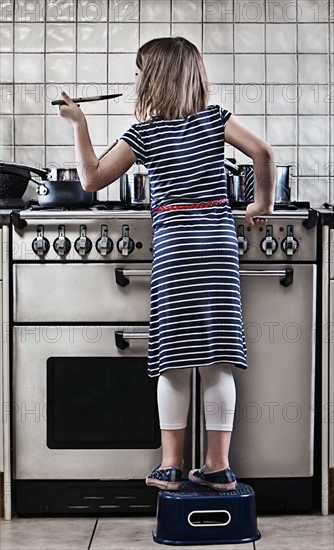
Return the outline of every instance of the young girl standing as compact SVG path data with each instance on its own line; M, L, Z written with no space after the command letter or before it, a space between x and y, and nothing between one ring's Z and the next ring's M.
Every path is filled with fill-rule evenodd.
M62 96L67 105L60 107L59 112L74 128L76 156L81 184L86 191L97 191L115 181L137 161L146 165L150 179L154 253L152 270L150 323L148 357L148 376L158 376L158 404L163 454L162 462L146 477L146 483L166 490L178 490L181 485L184 439L190 400L190 379L193 366L197 367L202 381L207 435L207 454L204 468L190 471L189 478L194 483L206 485L218 490L230 490L236 487L236 478L229 466L228 457L236 397L232 367L247 368L245 339L240 298L240 283L238 245L233 217L228 198L224 165L224 142L229 143L253 159L257 183L256 200L247 206L245 217L250 226L265 220L261 217L273 211L275 187L274 157L269 145L246 128L227 110L217 105L207 105L208 93L206 72L197 48L183 37L153 39L140 48L137 55L137 96L135 114L140 123L133 125L122 137L117 145L99 162L94 152L83 113L63 91Z

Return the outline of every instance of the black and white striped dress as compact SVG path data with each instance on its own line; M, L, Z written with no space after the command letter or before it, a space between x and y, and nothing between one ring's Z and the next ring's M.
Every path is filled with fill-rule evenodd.
M153 243L154 251L151 286L151 307L148 354L148 374L152 377L157 376L166 369L205 366L226 361L246 370L246 349L240 292L239 255L234 220L228 199L224 165L224 126L231 113L217 105L211 105L205 110L184 119L163 120L158 118L150 122L135 124L121 137L130 145L137 157L148 169L151 191L151 210L154 232ZM226 200L212 207L204 203Z

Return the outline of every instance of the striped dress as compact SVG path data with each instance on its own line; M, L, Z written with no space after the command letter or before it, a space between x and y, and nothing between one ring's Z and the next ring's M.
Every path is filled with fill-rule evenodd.
M147 167L150 181L154 252L153 257L151 288L151 305L148 356L148 374L152 377L157 376L166 369L205 366L227 361L243 369L247 368L246 356L247 352L242 315L238 247L233 215L228 200L224 164L224 126L231 113L217 105L209 105L206 110L182 119L165 120L157 118L150 122L135 124L122 136L136 154L138 160Z

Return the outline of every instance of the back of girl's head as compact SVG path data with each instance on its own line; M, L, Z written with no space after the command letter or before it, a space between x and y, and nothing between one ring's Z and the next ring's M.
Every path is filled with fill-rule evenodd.
M137 98L135 112L137 119L141 121L148 120L155 116L170 120L177 118L184 118L190 115L206 109L208 94L206 71L200 54L196 47L189 41L181 37L174 38L161 38L152 40L141 46L137 54L136 65L142 71L137 88Z

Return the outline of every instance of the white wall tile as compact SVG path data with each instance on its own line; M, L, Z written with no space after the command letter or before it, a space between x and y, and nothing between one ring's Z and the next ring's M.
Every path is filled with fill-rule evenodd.
M235 86L235 114L260 114L265 115L265 88L263 85L255 84L239 84Z
M176 37L177 36L181 36L193 43L197 47L200 52L202 51L202 25L195 23L173 23L172 28L172 36Z
M44 142L44 121L43 116L39 115L17 115L14 122L15 138L15 145L42 145Z
M107 52L107 23L79 23L77 29L77 52L90 52L94 53L99 52Z
M76 44L76 28L74 23L46 23L46 52L75 52Z
M44 148L41 146L15 146L15 162L17 163L29 165L38 168L44 168ZM29 195L32 197L37 197L36 192L36 184L33 182L31 182L27 185L30 187L30 191ZM29 194L26 191L25 196Z
M303 23L298 25L298 52L303 53L326 53L328 50L328 24L324 23L320 24L313 24Z
M309 201L312 208L322 206L324 202L328 201L329 191L329 182L328 178L321 178L315 179L311 177L299 177L298 180L298 201Z
M4 83L8 82L11 83L13 82L13 54L1 54L0 57L0 66L1 82Z
M240 24L236 23L234 27L234 51L238 53L260 53L264 51L264 24L258 23L255 24L241 23Z
M71 22L75 21L76 17L76 2L72 0L57 0L56 2L53 0L46 0L46 20L56 22Z
M171 0L142 0L141 5L141 15L140 19L144 22L170 22Z
M139 23L118 23L114 22L114 23L109 24L109 52L137 52L139 45Z
M235 82L240 83L264 83L265 78L264 55L260 54L235 54Z
M326 201L329 202L330 204L334 204L334 178L330 178L329 181L329 199Z
M267 116L267 135L266 140L272 145L297 145L297 116Z
M14 101L16 114L43 114L44 112L45 97L44 90L44 85L40 84L16 84L15 89Z
M301 84L316 83L324 84L328 82L329 70L329 61L327 55L317 54L299 54L298 59L298 79Z
M55 146L46 146L46 162L45 166L49 168L53 168L53 167L57 168L67 166L75 166L76 161L75 160L75 152L74 147L62 146L59 147Z
M76 58L75 54L46 54L46 82L53 82L57 83L72 82L75 80L76 74Z
M209 93L208 104L216 105L217 104L222 106L231 112L234 112L234 91L232 85L218 84L214 84L209 86Z
M69 123L65 120L57 116L46 116L46 145L74 145L73 130Z
M109 70L108 81L112 83L133 83L136 70L135 62L136 56L135 54L109 54Z
M1 118L0 131L0 144L3 145L8 145L12 146L13 144L13 116L5 115L4 114Z
M170 23L142 23L140 26L140 46L149 41L155 38L170 37Z
M280 84L283 83L287 83L294 84L297 80L297 67L296 56L292 54L269 54L266 56L267 66L267 82Z
M329 144L329 121L327 116L299 116L299 144L302 145L325 145L325 146Z
M1 140L0 143L0 157L2 161L7 162L14 162L14 147L4 146L1 144Z
M78 4L77 11L77 18L79 22L84 21L90 23L96 23L108 20L108 4L107 0L100 0L96 1L86 0L81 0Z
M202 19L202 0L173 0L172 5L172 22L200 22Z
M108 117L108 134L109 138L108 139L109 143L112 143L115 139L120 139L123 134L134 124L138 122L134 116L127 115L116 116L118 115L113 115Z
M298 172L297 159L297 147L279 146L273 146L274 155L276 164L291 165L291 175L296 177Z
M207 73L209 83L233 82L233 56L229 54L225 55L221 54L207 54L203 56L203 59Z
M0 114L12 114L13 112L14 94L14 88L12 84L1 84L0 87Z
M300 176L311 176L315 178L323 176L328 176L329 172L329 147L312 147L300 146L298 151L299 155L298 167Z
M77 97L91 97L108 94L108 88L106 84L102 85L102 84L91 83L93 84L85 84L77 85L77 89L76 93ZM114 100L105 100L82 103L80 107L85 114L92 115L106 115L108 111L108 102Z
M13 21L14 17L14 12L15 8L13 0L3 0L0 5L0 21L3 22L8 22Z
M15 54L15 65L14 74L15 82L22 83L26 82L28 83L39 82L43 82L44 78L44 58L43 54Z
M249 0L239 0L236 2L234 2L234 21L238 22L257 23L265 21L265 0L255 0L250 2Z
M45 12L45 0L15 0L15 10L14 12L16 21L29 22L34 22L43 21Z
M294 53L296 50L296 44L297 28L296 24L287 24L277 23L279 24L272 23L274 24L266 24L266 51L269 53Z
M108 113L112 115L132 115L134 112L136 96L134 84L127 84L121 85L117 84L113 85L111 83L108 87L108 93L121 93L122 96L109 101L108 102Z
M109 21L135 22L139 20L139 0L109 0Z
M13 50L13 24L9 23L1 23L0 28L0 52L12 52Z
M93 146L100 145L107 146L108 141L107 134L107 117L100 115L89 115L86 117L90 135Z
M107 83L107 54L77 54L77 83L89 83L93 82L102 83Z
M227 24L213 23L203 24L203 51L206 53L228 53L233 52L233 25L228 23Z
M243 124L249 129L254 132L260 137L263 139L265 138L265 117L263 116L256 116L238 115L239 120Z
M297 107L299 95L299 87L295 84L267 84L266 87L266 106L267 114L280 114L285 115L289 114L292 115L297 113Z
M299 21L299 11L296 3L289 0L281 0L278 2L270 0L267 0L266 5L266 21L272 23L293 23Z
M330 102L330 97L329 90L327 85L315 83L306 85L300 84L298 88L299 88L299 100L298 104L299 114L328 114L329 110Z
M234 10L234 0L217 0L213 1L209 0L204 0L203 11L203 22L218 22L222 23L233 22Z
M14 29L15 33L14 50L17 52L25 52L29 49L29 52L44 52L44 23L16 23Z
M329 5L328 0L317 0L316 2L313 0L297 0L298 14L298 22L323 22L328 21L329 16L328 9Z

